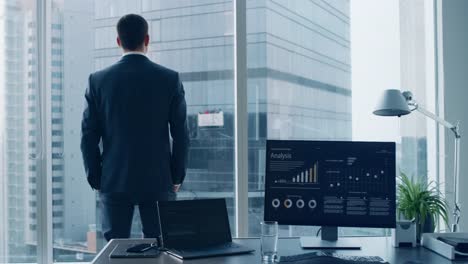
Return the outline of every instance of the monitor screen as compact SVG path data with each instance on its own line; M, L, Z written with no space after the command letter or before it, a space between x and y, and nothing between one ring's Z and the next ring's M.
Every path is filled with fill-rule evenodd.
M268 140L266 153L265 202L264 218L268 221L276 221L280 224L291 225L302 225L394 228L396 223L395 215L396 185L395 143L391 142L314 141Z

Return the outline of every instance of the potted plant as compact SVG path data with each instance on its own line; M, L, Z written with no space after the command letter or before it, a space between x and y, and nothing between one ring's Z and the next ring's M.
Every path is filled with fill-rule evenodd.
M399 213L403 215L406 219L410 220L414 219L416 223L417 240L420 241L421 233L426 232L434 232L437 220L440 216L446 224L448 223L447 208L447 204L445 200L435 184L432 181L428 183L422 179L412 180L405 173L401 172L397 186L397 190L398 204L397 208Z

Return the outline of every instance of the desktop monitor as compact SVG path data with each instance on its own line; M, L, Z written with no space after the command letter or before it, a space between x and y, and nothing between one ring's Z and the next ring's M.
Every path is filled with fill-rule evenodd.
M337 239L337 227L359 227L394 228L396 224L395 212L396 186L395 142L314 141L278 140L268 140L266 146L265 200L264 217L265 221L276 221L280 224L287 225L322 226L322 239L301 238L301 245L306 248L331 248L356 249L360 246L346 244Z

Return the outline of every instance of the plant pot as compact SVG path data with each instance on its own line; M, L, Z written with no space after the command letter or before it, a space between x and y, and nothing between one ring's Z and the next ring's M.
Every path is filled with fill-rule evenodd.
M421 241L422 232L423 233L433 233L435 229L435 224L432 220L432 218L428 213L425 218L424 224L420 224L420 222L418 218L416 221L416 228L417 242L420 243Z
M416 225L415 221L409 220L397 220L396 223L396 228L391 230L392 234L392 245L395 247L407 247L409 246L414 247L417 245L416 240Z

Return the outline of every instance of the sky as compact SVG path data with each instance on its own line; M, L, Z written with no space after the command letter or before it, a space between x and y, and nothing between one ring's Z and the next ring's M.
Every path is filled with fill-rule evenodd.
M384 89L400 89L400 73L399 0L351 0L350 5L351 27L351 60L352 82L352 116L353 140L374 141L398 141L399 129L399 122L397 117L380 117L372 114L375 104Z

